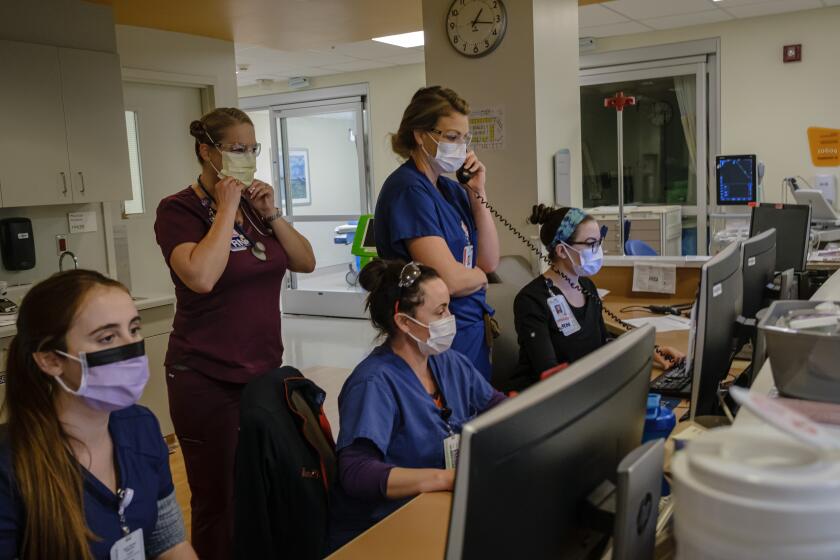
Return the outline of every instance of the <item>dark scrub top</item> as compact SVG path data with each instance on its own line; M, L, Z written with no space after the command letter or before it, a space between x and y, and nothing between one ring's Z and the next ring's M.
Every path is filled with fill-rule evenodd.
M158 501L169 496L174 490L169 464L168 449L155 416L145 407L136 405L110 414L109 429L113 442L119 488L131 488L135 493L125 512L126 522L131 532L141 527L146 545L156 525L158 513ZM93 558L109 560L111 546L123 536L118 514L119 498L85 468L81 467L83 475L84 510L87 526L100 540L90 542ZM5 433L0 448L0 558L7 559L19 557L26 519L22 501L15 482L11 453Z
M478 234L466 190L456 182L444 176L440 176L437 185L433 185L425 174L418 170L413 161L409 159L389 176L382 188L377 201L375 212L375 236L378 256L387 259L412 260L406 242L415 238L435 236L443 238L456 261L464 263L465 249L469 244L473 246L473 269L478 252ZM485 339L484 313L493 314L492 308L487 304L485 289L467 296L451 298L450 310L456 316L457 332L452 348L466 355L486 380L491 376L490 351Z
M249 238L265 245L268 260L262 262L251 253L249 240L232 230L230 256L224 272L210 293L200 294L189 289L169 266L177 300L176 310L165 363L167 367L182 366L223 381L245 383L257 376L281 365L283 353L281 334L280 291L288 260L286 253L268 225L260 225L259 217L255 215L250 217L267 235L261 235L246 218L242 227ZM186 242L199 243L207 234L211 225L211 216L206 199L200 199L191 186L162 200L157 210L155 229L158 244L168 265L172 251L179 245Z
M360 439L370 441L382 454L384 463L406 468L445 468L443 441L452 433L460 433L463 424L488 408L496 392L464 356L453 349L429 358L429 364L446 406L439 409L409 365L386 344L378 347L356 367L345 383L339 395L340 429L336 449L337 453ZM348 541L400 507L409 500L362 500L349 497L337 483L334 487L331 509L330 543L332 549Z
M603 319L601 304L595 284L589 278L580 278L580 285L591 294L583 307L570 307L581 328L576 333L566 336L559 330L547 301L550 297L563 294L550 280L541 275L522 288L514 300L514 319L520 350L517 373L505 389L520 390L537 381L543 372L563 363L572 363L604 345L610 338Z

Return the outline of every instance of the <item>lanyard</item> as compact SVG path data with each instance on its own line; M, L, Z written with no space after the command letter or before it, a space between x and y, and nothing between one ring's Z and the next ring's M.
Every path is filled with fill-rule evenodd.
M239 235L248 241L251 246L251 253L258 259L263 261L267 260L267 255L265 246L262 242L253 240L235 220L234 224L234 228ZM204 194L212 203L216 203L215 199L210 194L203 184L199 176L197 180L199 186ZM243 215L245 214L246 210L242 208ZM210 208L211 214L214 211Z

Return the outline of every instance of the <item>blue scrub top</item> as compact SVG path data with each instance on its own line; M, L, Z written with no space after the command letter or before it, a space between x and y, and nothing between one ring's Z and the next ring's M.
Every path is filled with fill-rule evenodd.
M430 367L448 409L452 411L448 421L443 419L442 413L408 364L385 344L378 347L356 367L345 383L338 397L340 420L337 452L359 439L368 439L382 452L384 462L405 468L445 468L443 441L452 433L460 433L463 424L487 408L495 391L465 357L454 349L429 358ZM331 505L330 541L334 547L339 546L397 509L408 500L391 500L365 501L352 498L343 493L339 485L335 485Z
M433 185L426 175L419 171L413 161L409 159L389 176L382 188L376 204L374 228L378 255L383 258L411 261L406 242L414 238L435 236L443 238L456 261L464 263L464 250L467 245L473 245L473 268L478 251L478 234L466 190L456 182L444 176L439 177L437 186ZM483 317L485 313L493 314L493 309L487 304L485 289L468 296L451 298L450 308L456 319L458 331L452 347L466 355L486 379L490 378L491 371L489 349L485 340Z
M157 501L171 495L174 489L169 467L168 450L156 418L147 408L136 405L110 414L109 429L113 441L115 458L117 462L119 488L133 488L134 495L125 512L126 521L131 532L142 527L144 540L147 544L157 521ZM84 509L87 525L101 540L89 543L94 559L110 560L110 547L123 536L118 515L119 500L116 495L83 467ZM0 559L19 557L26 519L22 501L15 481L10 449L5 434L0 447Z

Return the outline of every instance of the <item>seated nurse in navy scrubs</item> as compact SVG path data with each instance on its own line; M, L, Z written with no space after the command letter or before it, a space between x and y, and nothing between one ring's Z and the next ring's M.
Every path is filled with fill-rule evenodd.
M505 396L492 388L465 356L449 347L457 330L449 307L449 289L433 269L420 264L375 260L362 269L360 283L369 293L367 304L373 324L386 338L349 376L339 396L340 428L337 445L339 477L331 503L330 547L334 549L350 540L420 493L453 489L454 470L446 468L445 447L455 442L463 424L503 400Z
M476 194L487 200L484 166L469 148L470 139L467 102L450 89L434 86L418 90L405 110L399 129L392 139L392 151L407 160L385 180L378 198L375 211L375 237L378 254L381 258L421 262L435 269L447 286L451 297L451 311L456 319L458 332L452 347L466 356L488 381L491 373L488 325L493 312L485 300L487 274L495 270L499 261L499 240L491 212L478 199ZM442 174L456 172L462 165L473 174L467 185L462 185Z
M155 416L146 408L136 405L149 376L138 312L127 290L120 284L94 271L76 270L58 274L30 289L19 309L16 334L9 348L4 408L9 418L0 438L0 559L88 560L137 559L191 560L197 557L185 537L183 518L176 499L168 461L168 451Z

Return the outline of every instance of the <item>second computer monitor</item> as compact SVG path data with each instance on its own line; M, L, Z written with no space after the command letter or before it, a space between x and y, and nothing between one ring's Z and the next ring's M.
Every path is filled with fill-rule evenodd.
M741 312L742 298L741 255L739 242L734 242L702 266L699 296L694 311L693 331L689 351L691 361L688 366L693 373L690 416L718 414L719 409L717 392L720 382L726 379L733 356L736 320Z
M721 155L716 158L717 205L746 205L757 201L757 160L755 155Z
M587 496L606 479L615 482L617 466L624 456L641 443L655 336L653 327L647 326L632 331L576 362L562 372L539 383L466 424L462 430L446 552L446 560L506 558L577 558L600 540L581 525Z
M741 264L743 283L743 289L742 316L749 319L755 318L758 311L767 305L767 285L773 281L776 259L776 229L770 229L743 242L741 249Z
M793 268L797 273L805 270L808 252L810 233L811 208L805 205L783 204L760 204L752 209L750 229L750 238L771 229L776 229L776 271L783 271Z

